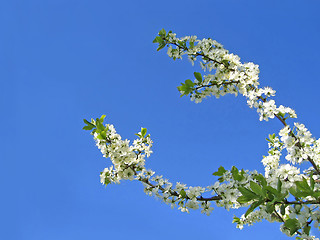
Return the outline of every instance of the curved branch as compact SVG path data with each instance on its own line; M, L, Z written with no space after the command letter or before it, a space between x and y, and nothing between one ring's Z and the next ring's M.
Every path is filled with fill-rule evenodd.
M196 57L196 56L200 56L206 60L207 61L209 61L222 65L230 71L234 72L235 70L236 69L229 68L229 66L223 62L220 62L207 56L201 52L197 52L193 54L190 54ZM317 173L319 176L320 174L320 170L319 168L312 159L308 155L307 159L311 164ZM274 114L277 119L285 126L287 126L286 119L282 116L279 114ZM183 51L187 51L190 50L186 47L180 46L179 44L172 42L174 43L168 43L166 44L171 44L176 46L179 48L183 49ZM203 85L205 86L199 86L195 88L197 90L201 88L211 87L218 84L214 84ZM217 85L219 86L223 85L224 84L235 84L240 82L234 81L230 81ZM265 103L268 100L262 96L258 96L258 99ZM290 134L295 140L299 140L298 139L296 135L294 134L292 130L291 129ZM252 90L256 90L258 89L254 86L250 84L249 86ZM301 148L301 145L299 141L297 143L297 147ZM162 39L166 41L165 37ZM246 72L245 73L247 76Z

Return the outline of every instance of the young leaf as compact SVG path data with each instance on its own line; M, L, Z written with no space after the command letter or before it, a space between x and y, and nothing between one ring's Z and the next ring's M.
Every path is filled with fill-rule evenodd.
M99 131L103 131L105 128L103 125L100 121L101 120L97 118L96 120L96 124L97 128Z
M97 134L97 138L101 140L104 140L106 138L102 138L104 137L100 134L98 136Z
M91 130L96 126L92 125L87 125L89 126L84 126L83 129L86 130Z
M186 193L184 189L183 188L180 192L180 195L184 198L186 198Z
M234 216L233 219L232 223L235 223L239 224L241 221L239 217Z
M100 134L103 139L106 139L106 132L105 131L101 131Z
M240 174L238 169L234 166L232 166L231 172L233 177L236 181L240 181L243 180L244 177L243 176L244 172L243 172Z
M166 45L163 41L161 44L160 42L158 49L157 47L157 51L158 51L164 48Z
M225 168L221 166L217 169L219 170L215 172L211 175L218 176L223 176L223 174L227 171L224 169Z
M186 83L181 83L181 86L177 87L179 91L179 92L183 92L182 96L184 95L188 95L191 91L192 93L193 88L195 84L189 79L188 79L184 82Z
M193 88L195 84L189 79L188 78L185 82L185 86L186 85L191 88L192 86Z
M86 130L91 130L96 126L85 119L83 119L84 123L88 124L86 125L88 126L84 126L83 129Z
M159 31L159 35L162 36L166 36L166 32L165 29L162 29Z
M147 129L145 128L141 128L141 134L143 138L145 136L147 132Z
M153 41L153 43L162 43L163 41L163 39L159 36L157 36Z
M102 115L100 118L100 122L103 123L106 116L107 115Z
M133 134L139 137L139 138L143 137L139 134L137 134L139 133Z
M84 123L86 123L88 125L92 124L91 123L85 119L83 119Z

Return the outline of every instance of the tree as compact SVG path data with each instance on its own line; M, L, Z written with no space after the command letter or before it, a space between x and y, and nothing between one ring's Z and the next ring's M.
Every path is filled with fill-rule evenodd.
M178 87L181 96L188 95L192 101L199 103L205 98L212 95L218 98L227 94L243 95L247 100L249 107L257 110L261 121L277 118L284 127L277 133L270 134L267 139L269 148L268 156L263 156L264 174L255 171L241 170L234 166L229 171L222 166L212 175L219 177L217 182L209 187L189 187L178 182L174 184L161 176L157 176L153 171L145 168L145 159L149 157L152 152L152 140L144 127L135 135L139 137L130 144L129 140L123 140L112 124L103 124L105 115L90 122L84 119L85 125L84 130L90 130L103 156L110 159L113 165L103 170L100 175L101 183L105 185L112 183L118 183L122 180L136 180L141 182L147 195L155 196L173 208L176 207L183 212L187 212L191 209L201 209L201 212L210 215L213 209L211 202L215 202L217 206L227 208L247 208L245 213L239 217L234 217L233 222L241 229L246 225L250 225L263 219L272 222L282 222L280 230L289 236L294 236L298 239L316 239L310 233L311 228L319 229L320 213L319 207L320 201L320 139L316 140L303 124L294 122L292 128L287 122L297 117L293 109L281 105L277 106L271 98L276 92L270 87L259 88L259 66L252 63L241 63L238 56L230 53L219 43L211 39L198 40L196 36L177 38L175 34L162 29L153 42L159 44L158 51L168 46L168 54L173 60L180 59L186 54L193 65L198 59L203 70L209 74L194 73L194 81L188 79ZM205 197L205 193L212 193L213 197Z

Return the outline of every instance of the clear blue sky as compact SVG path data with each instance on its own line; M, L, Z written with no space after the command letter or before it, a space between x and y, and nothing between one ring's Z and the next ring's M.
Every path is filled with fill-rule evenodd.
M99 172L111 163L102 157L88 132L81 130L83 124L82 119L107 115L107 122L113 123L120 134L125 138L134 139L134 135L142 126L147 128L154 141L154 152L146 165L174 182L178 181L191 185L207 186L216 180L211 174L221 165L229 168L233 165L246 169L263 171L261 160L263 155L267 154L266 136L281 129L281 124L275 120L268 122L259 122L257 113L247 107L244 98L229 96L220 99L210 98L197 106L186 97L180 98L176 88L180 82L192 77L199 67L192 67L188 60L174 62L166 56L166 50L156 53L156 45L151 42L161 28L174 31L180 36L189 35L214 38L232 52L239 55L243 61L252 61L260 66L261 86L272 86L277 91L276 102L294 108L298 115L298 121L304 123L316 138L320 136L319 118L320 114L319 99L320 1L265 1L213 0L183 1L33 0L25 1L11 0L0 2L0 27L1 130L0 173L1 198L0 239L17 240L157 239L288 239L279 230L279 224L261 223L239 230L231 223L233 214L242 213L216 208L209 217L198 212L182 213L144 194L142 186L137 182L125 182L105 188L99 182Z

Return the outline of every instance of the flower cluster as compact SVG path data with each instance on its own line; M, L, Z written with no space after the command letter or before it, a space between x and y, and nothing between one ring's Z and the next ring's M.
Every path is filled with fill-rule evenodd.
M197 209L201 208L202 213L209 215L213 209L210 202L211 198L207 199L202 197L201 194L211 191L211 188L195 187L188 187L184 184L176 183L175 186L166 179L161 176L155 176L154 172L145 168L145 157L149 157L152 152L152 142L149 135L146 135L146 129L142 128L140 132L136 134L139 138L133 141L131 146L129 140L122 140L121 136L116 131L112 124L103 125L104 115L102 118L94 120L92 118L91 122L85 121L88 125L87 128L94 129L92 133L98 147L105 158L110 158L113 165L103 170L100 175L101 184L107 185L111 183L120 183L121 180L137 180L142 182L144 186L144 190L147 195L154 196L160 199L171 206L172 208L177 207L183 212L189 212L190 209Z
M230 53L219 43L211 39L198 40L196 36L189 36L178 39L174 33L161 30L153 42L159 44L158 51L168 45L168 55L175 60L187 55L192 64L199 59L203 70L210 73L203 75L195 71L193 81L187 79L178 89L182 95L189 95L192 101L199 102L211 95L217 98L226 94L240 94L245 97L250 108L256 108L260 121L276 118L285 126L276 134L272 134L267 138L269 150L267 156L263 156L262 163L266 169L263 175L256 171L240 170L233 166L229 171L221 167L213 175L218 177L218 181L206 187L192 187L178 182L174 184L160 175L155 175L154 171L145 168L145 158L149 157L152 152L152 140L144 127L135 135L139 137L130 144L129 140L123 140L111 124L103 125L104 116L90 121L84 120L87 125L84 129L91 130L97 145L105 158L110 158L112 165L101 172L100 177L102 184L118 183L122 180L136 180L142 182L146 194L160 199L173 208L176 207L183 212L200 209L202 213L210 215L213 209L211 202L215 202L217 206L228 209L244 207L248 207L247 211L240 217L234 217L233 222L241 229L246 225L251 225L264 219L270 222L281 222L281 231L289 236L296 236L296 239L317 239L311 235L311 228L319 229L320 215L320 139L316 140L302 123L293 123L293 129L286 123L287 119L297 117L293 109L281 105L277 106L274 100L269 98L275 96L275 91L269 87L259 88L259 66L252 63L241 63L240 58L236 55ZM310 165L301 170L302 163Z
M211 95L218 98L227 94L234 94L237 96L239 93L246 97L248 105L257 109L261 121L264 120L268 121L269 118L273 118L277 115L284 117L286 115L291 118L296 118L295 112L290 108L282 106L277 107L274 100L268 100L267 98L275 95L275 91L269 87L259 88L259 66L250 62L248 63L241 63L239 56L231 53L215 40L207 39L198 40L196 36L189 36L181 38L177 38L175 33L169 32L167 35L164 31L160 31L159 36L154 40L161 45L168 45L168 56L174 59L181 59L183 55L187 55L193 65L197 57L201 59L200 64L203 70L210 73L202 76L198 72L195 81L188 80L179 88L181 95L190 95L191 100L199 103L205 98ZM209 74L214 70L215 74Z
M134 141L131 146L129 140L122 140L120 135L116 133L114 126L108 123L103 131L105 134L105 138L101 138L101 133L97 132L93 133L96 144L102 153L104 157L108 158L112 161L113 165L109 168L104 169L100 176L101 183L106 184L114 182L119 183L121 179L126 179L133 180L137 175L138 170L144 174L145 174L144 170L145 160L145 156L149 157L151 153L152 142L149 136L142 136L146 131L144 128L140 133L142 137ZM91 124L95 124L94 119Z

